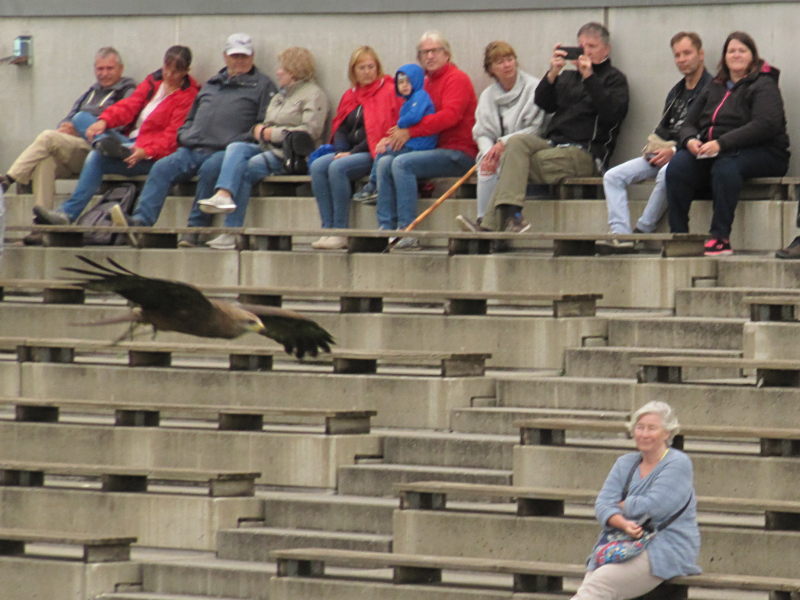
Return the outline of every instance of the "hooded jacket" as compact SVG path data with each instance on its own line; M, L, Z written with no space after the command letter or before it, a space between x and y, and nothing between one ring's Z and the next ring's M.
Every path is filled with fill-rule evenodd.
M758 68L734 84L714 78L693 104L680 131L680 146L685 147L688 139L697 138L703 141L717 140L723 153L755 146L768 146L788 155L789 139L786 130L786 121L783 102L778 83L780 71L762 61Z
M552 84L545 76L538 85L535 95L535 103L549 113L554 113L544 136L555 144L578 144L592 154L601 171L605 169L615 146L621 125L627 113L629 100L628 84L625 75L613 66L609 57L601 63L592 65L593 73L584 80L578 70L563 70Z
M71 121L74 116L79 112L88 112L97 117L103 110L117 102L131 95L136 87L136 82L132 79L128 77L123 77L110 87L102 87L97 81L75 101L69 112L61 122Z
M353 119L354 123L362 122L367 147L350 148L351 152L368 151L374 156L377 143L386 136L390 128L396 124L399 108L401 102L394 92L394 84L391 75L385 75L368 85L350 88L344 92L331 125L332 140L340 136L340 129L346 129L345 136L349 138L352 134L352 127L346 127L345 123L355 111L361 108L359 120L358 115Z
M397 95L405 100L401 107L397 127L402 128L410 128L420 122L424 116L435 113L435 108L431 97L424 89L424 71L418 64L410 63L399 68L395 76L395 90ZM437 134L409 138L404 147L410 150L430 150L436 147L438 140ZM397 76L402 73L407 77L412 89L411 93L407 96L403 96L399 91L397 85Z
M182 125L199 89L199 85L191 76L186 75L179 89L165 97L147 117L142 124L134 145L145 150L148 158L156 160L172 153L177 149L177 129ZM151 100L163 82L161 69L149 74L136 89L131 96L114 104L101 113L99 118L105 121L109 129L123 126L127 132L134 126L141 112Z
M705 68L703 74L689 95L686 104L681 107L681 113L675 114L676 110L675 103L679 96L681 96L686 89L686 81L684 77L669 91L666 98L661 120L655 130L655 133L665 140L678 141L679 132L681 127L685 121L690 108L713 78Z
M178 137L180 145L192 148L205 148L211 150L223 150L230 142L241 141L254 141L250 133L253 126L263 120L268 104L277 91L277 87L270 78L254 67L249 72L230 77L225 67L206 82L198 94L186 120L179 130Z

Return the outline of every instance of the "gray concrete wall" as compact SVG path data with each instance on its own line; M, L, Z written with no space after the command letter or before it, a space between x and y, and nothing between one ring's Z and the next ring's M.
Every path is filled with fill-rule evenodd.
M0 65L0 111L4 116L3 143L0 149L0 171L4 170L39 130L54 126L92 79L92 58L97 47L113 43L124 55L127 74L139 79L158 66L165 49L176 42L189 45L195 53L194 76L205 81L221 66L221 49L226 35L234 31L248 31L256 41L257 63L265 72L274 73L277 52L290 45L309 46L318 60L320 82L335 103L347 86L346 66L350 51L361 43L376 47L388 71L414 59L416 40L425 29L439 28L450 38L456 63L470 75L478 93L490 82L481 69L483 47L493 39L505 39L516 47L522 67L538 76L546 69L553 44L571 42L578 27L589 19L607 22L612 34L614 63L629 76L632 104L616 155L617 162L638 153L645 136L657 121L667 89L678 79L667 42L673 33L682 29L695 29L706 40L708 65L715 66L724 37L733 29L745 29L755 37L762 55L771 63L784 69L782 84L791 136L800 120L800 80L791 73L794 27L800 17L800 4L780 2L743 4L733 2L726 4L606 8L585 2L590 7L493 11L446 8L447 12L343 14L258 14L171 16L141 16L7 17L0 21L0 56L10 55L15 36L33 34L34 62L32 67ZM6 14L38 14L22 12L21 4ZM791 172L798 173L798 159L794 157Z

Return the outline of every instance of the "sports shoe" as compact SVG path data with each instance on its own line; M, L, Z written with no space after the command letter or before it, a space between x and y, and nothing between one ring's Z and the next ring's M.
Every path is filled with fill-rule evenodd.
M352 195L352 200L364 203L365 204L375 204L378 196L377 191L373 185L369 182L363 186L360 191Z
M347 248L347 238L342 236L323 236L311 244L312 248L317 249L322 249L326 250L333 249L343 249Z
M505 232L518 233L526 233L532 226L523 218L521 213L518 212L507 219L504 230Z
M208 214L232 213L236 209L236 205L231 198L218 192L208 199L202 199L198 201L198 206L201 211Z
M0 187L4 194L14 182L13 179L6 175L0 175Z
M732 255L733 253L729 240L723 239L712 238L704 243L704 256L711 256Z
M599 254L612 254L633 253L635 250L635 245L633 241L625 240L625 241L615 238L610 239L600 240L595 241L595 248Z
M136 226L137 224L132 217L123 212L119 204L115 204L111 208L109 212L113 225L121 227L125 227ZM139 247L140 243L140 238L138 234L133 232L127 232L127 237L131 246L135 247Z
M126 146L114 135L107 135L96 142L95 147L102 155L110 158L114 158L123 160L132 154L132 150Z
M227 250L236 249L236 236L232 234L223 233L205 243L206 245L212 248L222 250Z
M421 249L420 243L417 238L409 237L402 237L393 247L393 249L402 251L413 250L417 250Z
M458 214L455 219L459 226L463 231L477 233L491 231L487 228L482 226L482 218L479 217L474 221L463 215Z
M195 234L181 234L178 239L177 246L179 248L195 248L198 244L198 236Z
M33 208L33 213L40 223L48 225L69 225L71 221L65 213L55 210L49 210L36 204Z
M788 246L780 250L776 251L775 256L780 259L800 259L800 236L796 236Z

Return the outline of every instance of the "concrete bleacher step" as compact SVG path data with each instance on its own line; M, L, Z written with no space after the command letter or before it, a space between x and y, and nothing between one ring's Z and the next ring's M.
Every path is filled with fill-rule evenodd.
M258 494L264 501L264 509L263 526L288 529L292 528L386 535L392 535L392 515L397 506L397 499L306 493L270 492Z
M451 414L451 428L454 432L505 435L517 435L520 429L513 424L518 420L538 417L581 418L589 418L623 420L629 415L629 411L544 408L531 408L499 406L497 407L471 407L454 409Z
M572 377L611 378L636 378L638 368L631 363L631 358L639 356L679 355L736 358L741 357L741 350L731 350L655 347L627 347L611 346L607 347L573 348L565 350L565 375ZM739 377L739 371L735 369L692 369L692 377L731 378Z
M716 285L720 287L746 287L755 289L764 288L785 288L796 289L800 288L800 261L775 259L771 253L767 256L756 256L736 255L717 262L717 280Z
M800 360L800 348L797 343L798 335L800 331L800 322L750 322L745 325L744 335L745 355L749 358L768 360Z
M493 469L502 470L511 468L513 447L518 441L518 435L492 435L483 433L421 432L380 432L383 436L383 459L385 464L412 465L432 465L448 467Z
M696 288L677 289L675 293L675 316L688 317L738 318L745 319L750 319L750 306L742 302L745 297L757 295L762 296L775 296L796 293L800 295L800 291L794 289L778 288L731 287L700 287Z
M511 483L511 471L498 469L443 467L427 465L403 465L375 463L341 466L338 471L338 491L342 494L368 496L394 497L395 493L392 487L394 483L430 480L436 480L507 485Z
M519 407L532 407L582 409L600 409L623 412L632 411L652 400L661 400L670 404L676 411L681 423L689 425L739 425L746 423L769 427L784 427L788 423L796 423L800 402L800 388L757 388L749 386L739 386L704 384L638 384L632 379L566 377L532 377L527 379L499 378L497 382L497 405L512 409Z
M200 595L174 594L154 592L138 592L100 594L95 600L212 600L239 600L239 597L228 597Z
M269 552L279 549L318 547L366 551L392 551L392 535L294 528L259 527L255 528L221 529L217 535L217 556L222 559L246 561L269 561Z
M287 371L259 372L234 372L215 370L151 368L141 369L124 366L101 366L86 364L19 363L0 360L0 391L5 396L16 395L43 398L107 399L110 389L118 401L160 402L166 397L171 402L215 405L229 402L234 405L301 408L374 409L378 413L371 423L376 426L444 429L448 427L450 409L469 405L472 397L494 397L494 380L490 377L463 377L371 375L351 375Z
M672 348L687 348L733 350L741 348L744 319L731 319L700 317L665 317L661 316L643 317L611 317L608 322L608 346L638 346Z

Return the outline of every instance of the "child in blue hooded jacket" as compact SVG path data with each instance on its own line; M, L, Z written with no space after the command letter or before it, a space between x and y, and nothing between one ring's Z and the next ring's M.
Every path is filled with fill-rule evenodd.
M435 108L429 95L424 89L424 71L419 65L413 63L402 66L398 69L395 76L395 83L396 95L406 99L400 109L397 128L409 128L419 123L425 115L436 113ZM430 150L436 147L438 140L438 135L410 138L400 150L394 151L388 150L375 156L368 182L361 190L353 196L354 200L365 202L373 201L377 196L377 166L379 158L387 154L396 155L416 150Z

